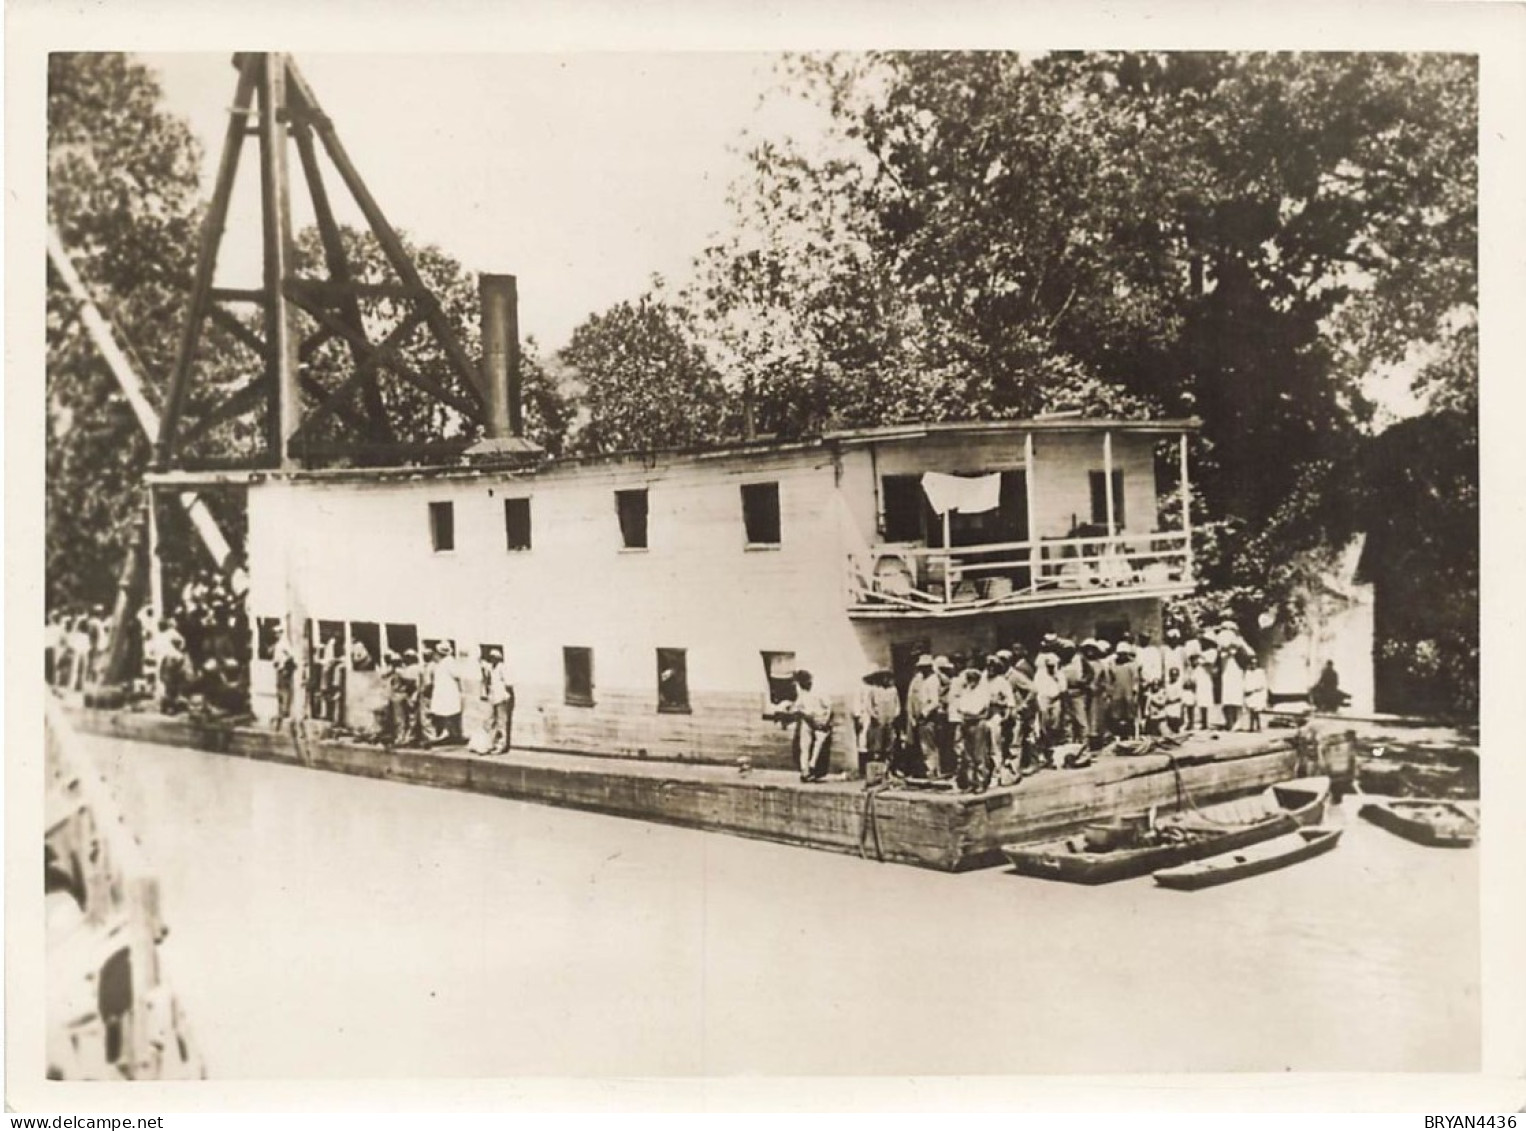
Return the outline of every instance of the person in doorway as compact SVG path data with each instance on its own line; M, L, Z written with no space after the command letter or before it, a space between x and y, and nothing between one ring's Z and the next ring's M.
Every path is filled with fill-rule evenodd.
M277 706L274 725L279 727L292 717L294 682L297 663L296 656L288 641L284 626L277 624L272 652L272 662L276 678Z
M400 658L400 664L392 671L388 686L390 722L390 730L394 744L400 747L417 746L421 738L418 712L420 692L421 671L418 653L413 649L405 649Z
M490 755L502 755L510 749L512 717L514 703L513 692L502 653L497 647L488 651L487 699L491 713L491 742L489 750Z
M793 746L802 782L818 782L825 779L829 765L832 718L832 708L826 697L814 689L812 674L803 668L795 672L796 697L779 712L794 725Z
M444 640L437 647L429 704L429 710L439 742L446 744L458 744L464 741L462 722L463 703L452 643Z

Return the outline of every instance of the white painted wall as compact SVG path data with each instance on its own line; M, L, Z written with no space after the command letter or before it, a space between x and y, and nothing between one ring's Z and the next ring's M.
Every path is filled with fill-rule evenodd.
M450 638L469 656L483 643L503 645L520 697L520 712L539 711L552 738L595 718L563 704L563 646L593 648L595 698L652 711L634 745L710 726L703 741L712 741L718 717L699 719L698 700L713 696L714 711L757 717L767 692L761 650L792 651L830 696L851 696L867 668L886 661L887 634L849 620L846 555L856 538L875 540L875 476L906 470L984 471L1022 466L1022 436L900 443L872 458L866 447L846 450L839 465L825 447L726 454L651 465L639 459L553 468L536 475L438 473L403 477L274 477L249 489L250 615L415 624L420 638ZM1089 514L1088 468L1100 462L1100 446L1068 437L1039 437L1039 510L1044 533L1068 532L1072 499ZM770 480L780 485L782 543L770 549L746 545L740 486ZM685 648L694 720L655 715L657 648ZM1150 438L1115 437L1115 460L1124 470L1132 514L1155 514ZM649 489L648 550L623 549L614 492L639 487ZM530 497L534 543L528 552L506 549L504 498ZM429 503L446 501L454 505L455 549L436 553L430 540ZM252 679L257 715L273 714L274 687L268 664L256 664ZM979 625L939 625L939 641L979 640Z

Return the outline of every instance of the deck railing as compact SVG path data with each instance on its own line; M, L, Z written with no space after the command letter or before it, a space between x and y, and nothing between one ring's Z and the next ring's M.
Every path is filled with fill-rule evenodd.
M854 612L873 614L944 614L1118 595L1121 590L1148 596L1189 590L1193 583L1189 535L1178 531L1091 537L1047 538L1026 541L937 548L914 545L883 544L849 556L850 603Z

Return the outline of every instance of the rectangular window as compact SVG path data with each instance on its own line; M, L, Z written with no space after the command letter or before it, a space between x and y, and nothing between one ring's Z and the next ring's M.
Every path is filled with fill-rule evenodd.
M924 512L927 508L919 475L888 475L882 477L883 535L886 541L893 542L921 541L924 537Z
M565 702L569 705L590 707L594 705L593 692L593 662L592 649L587 647L563 647Z
M771 703L789 702L795 699L796 691L793 679L796 668L796 657L794 652L772 651L761 652Z
M531 549L532 540L531 529L531 500L527 497L505 498L504 505L506 540L506 548L510 551L526 551Z
M427 661L434 658L441 644L451 644L453 655L455 651L455 642L446 638L426 638L421 642L420 657L421 661Z
M778 545L781 540L779 490L777 482L742 484L741 491L746 540L749 545Z
M374 622L351 622L349 628L351 643L351 666L356 670L372 670L381 657L381 634L380 625ZM357 643L363 646L366 657L360 661L354 647Z
M257 659L267 661L272 660L276 639L276 635L280 622L278 617L259 617L256 622L257 634Z
M387 623L385 627L386 649L400 657L407 651L411 650L417 652L419 645L419 640L416 626L411 624Z
M664 713L689 713L690 707L687 680L686 649L658 648L657 652L658 710Z
M1089 475L1091 496L1092 522L1097 525L1105 527L1107 522L1106 478L1104 471L1091 471ZM1122 529L1125 525L1125 511L1122 470L1113 470L1112 475L1114 518L1114 530Z
M432 546L435 552L446 552L454 550L454 511L452 502L429 502L429 515Z
M648 490L643 488L615 491L616 503L623 546L629 549L644 549L648 547Z

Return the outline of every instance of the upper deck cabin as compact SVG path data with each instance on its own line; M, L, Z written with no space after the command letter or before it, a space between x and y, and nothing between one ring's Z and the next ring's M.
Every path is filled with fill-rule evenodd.
M1157 500L1156 455L1161 443L1174 441L1184 499L1188 488L1187 443L1197 421L1134 421L1044 418L1027 421L920 425L834 433L826 437L843 447L842 489L861 540L849 549L850 613L854 618L947 617L1122 597L1167 597L1192 590L1194 580L1189 531L1162 531Z

